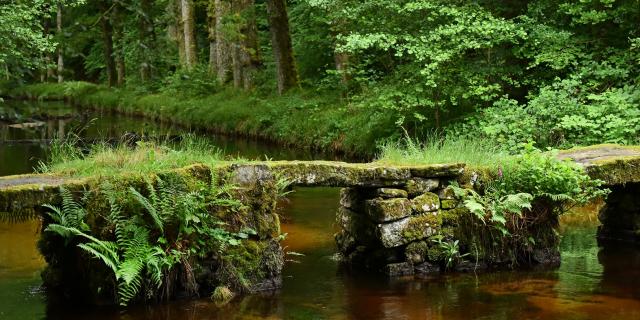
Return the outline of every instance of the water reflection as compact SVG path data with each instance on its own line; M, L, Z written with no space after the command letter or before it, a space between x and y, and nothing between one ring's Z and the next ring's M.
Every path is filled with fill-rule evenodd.
M0 103L0 176L33 172L39 161L46 160L50 140L72 134L88 142L99 140L119 140L125 133L132 132L139 136L143 136L161 140L166 138L194 132L191 128L139 118L100 112L81 112L66 104L58 102L9 101ZM273 144L250 139L238 139L200 132L199 134L207 139L229 157L241 157L247 159L269 159L278 160L297 159L301 160L324 159L342 160L342 157L304 150L279 147Z

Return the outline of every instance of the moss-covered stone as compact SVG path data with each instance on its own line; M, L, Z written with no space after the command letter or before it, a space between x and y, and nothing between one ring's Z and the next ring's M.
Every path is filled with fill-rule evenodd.
M438 216L437 212L430 213L409 217L389 223L378 225L378 237L384 247L389 248L400 246L414 241L423 239L435 234L440 225L441 221Z
M447 210L442 210L441 209L440 214L442 221L442 225L445 226L451 226L455 227L458 226L458 223L461 216L469 213L468 209L465 208L467 207L458 207L453 209Z
M444 209L451 209L456 208L459 202L457 200L447 199L443 200L441 200L441 208Z
M410 200L403 198L396 198L392 199L374 199L365 201L366 212L371 219L377 222L388 222L398 220L409 216L412 212L412 208Z
M410 171L412 176L417 177L427 178L448 177L455 177L464 173L465 169L465 164L461 163L454 163L452 164L434 164L421 166L417 166L411 167Z
M407 261L414 264L418 264L426 260L427 254L428 246L426 241L416 241L418 242L413 242L408 245L405 249L405 257Z
M584 166L588 175L593 178L602 180L609 186L635 182L640 182L640 146L624 146L612 144L603 144L585 147L578 147L562 151L557 156L562 159L570 159Z
M438 191L438 195L440 199L445 200L454 200L456 199L454 190L450 187L446 187Z
M414 212L419 214L436 211L440 208L440 201L439 196L431 192L427 192L411 200L411 205Z
M340 191L340 205L345 208L357 210L358 208L363 207L364 199L362 199L361 194L357 188L342 188Z
M211 299L215 302L217 306L221 306L226 304L232 300L235 296L235 294L228 287L224 286L219 286L217 287L216 287L211 297Z
M374 194L375 196L383 199L400 198L408 198L408 194L407 191L401 189L389 188L379 188L375 190Z
M348 187L352 186L377 187L397 186L404 185L405 181L410 177L410 169L406 167L392 166L386 166L374 164L357 164L327 161L280 161L266 163L270 168L290 180L293 185L300 186L335 186Z
M410 198L412 198L420 195L437 189L440 183L441 182L437 179L411 178L413 179L408 180L405 187Z

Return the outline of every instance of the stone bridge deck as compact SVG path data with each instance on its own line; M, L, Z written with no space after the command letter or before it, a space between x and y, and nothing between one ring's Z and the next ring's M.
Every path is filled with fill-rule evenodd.
M286 178L292 186L372 187L385 187L402 186L413 178L437 178L442 177L455 178L463 173L465 165L460 163L436 165L392 166L373 163L362 164L327 161L274 161L272 162L222 163L210 167L200 164L174 170L188 172L194 175L210 174L213 170L218 176L233 175L233 183L240 185L247 185L266 176L274 176ZM81 189L100 182L101 177L76 177L48 174L29 174L0 177L0 212L18 212L29 211L43 204L53 202L61 186L73 189Z
M558 156L561 158L571 159L584 166L586 171L592 178L596 178L602 180L609 186L622 185L629 183L636 183L640 182L640 146L623 146L611 144L604 144L594 146L570 149L560 152Z
M276 161L272 162L222 163L210 168L199 164L176 170L207 170L222 173L234 173L238 183L243 184L261 174L274 174L287 178L294 186L381 187L402 186L415 177L419 178L456 177L464 173L465 165L461 163L434 165L420 165L408 166L373 163L359 164L328 161ZM590 176L603 180L609 186L624 185L628 183L640 183L640 147L633 147L614 145L598 145L589 147L572 149L561 152L558 157L571 159L583 165ZM51 201L60 186L73 187L84 187L96 182L101 177L75 177L46 174L31 174L0 177L0 212L22 211Z

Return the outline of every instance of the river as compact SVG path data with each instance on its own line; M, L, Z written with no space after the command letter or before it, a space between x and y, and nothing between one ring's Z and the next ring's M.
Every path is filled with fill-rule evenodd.
M562 264L558 269L507 271L479 274L450 274L436 277L388 279L341 269L334 258L335 249L333 239L335 212L338 206L339 190L335 188L299 188L291 195L283 213L286 220L281 229L289 235L283 244L286 251L298 253L289 255L283 272L284 280L282 290L274 292L237 298L224 307L218 307L207 298L148 306L135 306L125 311L109 308L89 308L47 299L39 287L41 283L39 273L45 263L36 249L39 226L38 220L15 224L0 224L0 319L334 319L640 319L640 248L618 243L598 244L595 238L598 204L582 208L563 217L560 229ZM156 137L177 135L190 130L136 118L96 113L81 113L62 103L0 103L0 175L30 173L40 160L46 160L48 147L47 139L72 132L85 139L117 138L127 131ZM304 151L293 150L251 140L208 136L209 140L230 155L253 159L319 159L336 157ZM51 121L52 114L59 118Z

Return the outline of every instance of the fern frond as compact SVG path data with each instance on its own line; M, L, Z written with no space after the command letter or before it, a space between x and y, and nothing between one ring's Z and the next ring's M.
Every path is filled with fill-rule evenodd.
M51 217L54 222L58 224L64 225L63 218L64 220L64 216L61 210L57 207L49 204L42 205L44 206L42 207L47 208L51 211L47 211L46 214L50 217Z
M158 212L151 201L138 192L138 191L131 187L130 192L134 197L138 203L140 203L147 211L156 225L160 231L164 231L164 224L161 218L158 214ZM149 193L154 195L149 198L155 198L155 190L151 189Z
M100 244L91 242L91 243L80 244L77 246L94 256L94 257L99 259L116 274L118 269L119 261L117 253L117 245L114 243L107 244L104 242Z

